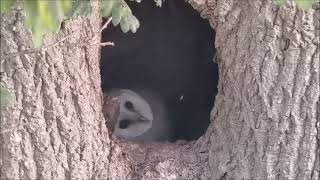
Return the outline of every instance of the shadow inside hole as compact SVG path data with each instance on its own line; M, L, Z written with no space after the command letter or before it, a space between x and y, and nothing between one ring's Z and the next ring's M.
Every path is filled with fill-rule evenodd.
M172 123L173 129L173 141L181 139L184 140L195 140L204 134L210 122L210 112L213 106L215 97L217 93L218 75L218 66L213 61L215 50L214 46L215 32L210 26L207 20L202 19L199 14L188 4L180 0L175 0L165 1L161 7L157 7L153 1L146 0L141 3L127 1L133 13L140 22L140 27L135 34L129 32L125 34L117 27L110 26L102 33L102 42L111 41L115 43L115 47L103 47L101 53L101 64L102 86L104 93L116 88L127 89L151 89L160 95L164 100L168 110L169 119Z

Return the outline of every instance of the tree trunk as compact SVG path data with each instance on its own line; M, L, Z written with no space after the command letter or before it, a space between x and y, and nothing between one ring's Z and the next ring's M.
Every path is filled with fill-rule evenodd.
M227 179L319 179L319 156L320 152L319 147L320 131L319 117L320 113L319 90L319 66L319 32L320 28L319 21L319 4L316 10L303 11L296 8L295 4L291 2L284 7L276 7L274 0L256 1L248 1L208 1L206 5L202 2L195 4L201 11L202 16L208 18L216 30L216 47L219 53L219 66L220 70L219 91L212 115L212 124L207 132L208 140L210 174L214 177L227 177Z
M87 18L78 18L72 21L68 21L56 35L46 36L44 45L49 48L38 53L27 53L31 46L31 34L24 28L22 10L17 10L4 14L1 18L1 82L7 89L12 89L16 97L16 102L11 107L1 107L1 179L90 179L100 170L98 165L107 159L109 148L103 116L101 112L102 96L99 69L99 46L79 46L80 43L99 43L99 38L96 38L95 42L91 42L92 37L100 31L100 21L97 1L93 1L93 14ZM55 43L68 36L66 40L61 43Z
M99 47L94 45L100 40L90 41L99 30L100 22L98 11L98 1L93 1L93 14L89 17L68 21L57 35L46 36L45 43L48 48L39 53L31 53L25 50L31 47L31 37L29 32L24 29L22 11L16 10L1 16L1 85L13 91L16 97L14 105L1 107L1 175L1 179L152 179L319 179L320 173L319 159L320 127L319 117L320 111L320 93L319 32L320 28L319 5L307 11L298 10L291 1L283 7L276 6L274 0L255 1L233 0L191 0L193 7L200 12L202 17L208 19L217 32L215 45L218 51L218 59L220 77L215 106L211 114L211 123L205 135L195 142L171 144L140 144L110 140L101 110L102 98L99 65ZM81 46L79 44L88 42L93 45ZM67 39L59 44L57 42L67 36Z

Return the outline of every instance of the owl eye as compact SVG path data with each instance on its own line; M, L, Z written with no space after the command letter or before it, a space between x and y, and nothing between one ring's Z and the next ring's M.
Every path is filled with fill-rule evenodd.
M131 124L131 120L127 119L124 119L120 121L119 126L120 129L125 129Z
M133 103L129 101L126 101L124 105L126 109L130 110L131 111L135 110L134 109Z

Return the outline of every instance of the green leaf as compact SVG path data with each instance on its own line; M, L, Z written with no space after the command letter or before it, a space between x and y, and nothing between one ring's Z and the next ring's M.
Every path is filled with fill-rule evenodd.
M313 3L317 2L315 1L317 0L296 0L296 3L297 7L301 9L306 10L312 7Z
M112 22L114 26L118 25L120 23L121 19L125 12L125 8L123 4L120 1L118 2L113 6L112 13Z
M114 6L115 3L116 5L117 1L100 1L101 3L101 14L103 17L107 17L111 16L112 10Z
M131 15L133 16L130 16L129 21L130 21L129 25L130 23L130 29L132 33L135 33L140 26L140 24L138 20L135 16Z
M26 21L25 19L26 27L32 30L32 37L35 47L40 47L42 43L43 37L43 35L47 32L54 30L54 28L57 28L57 23L53 21L55 17L53 17L48 9L48 6L47 1L35 0L37 1L27 0L23 3L25 4L24 8L26 16Z
M91 6L90 1L86 0L76 0L74 1L73 2L72 7L69 13L67 13L67 17L75 18L79 16L86 16L91 13ZM69 2L71 2L70 0Z
M58 23L65 17L68 12L70 12L70 11L72 7L72 1L68 0L64 0L56 1L48 0L48 5L50 10L53 15L54 16L55 16L58 21Z
M130 29L130 23L129 19L130 15L129 14L125 14L127 15L124 15L121 19L120 23L121 29L124 33L127 33Z
M65 1L60 1L61 7L63 12L65 12L67 14L72 8L73 3L72 2L71 0L63 0Z
M286 0L275 0L276 4L279 6L283 6L285 4Z
M51 32L56 32L58 29L61 21L71 9L72 5L72 1L70 0L59 1L45 0L24 0L24 10L26 18L25 19L25 24L27 28L31 29L32 33L32 37L34 45L36 48L40 47L43 41L43 37L46 33Z
M15 98L14 94L8 91L8 89L1 87L0 88L0 104L1 106L5 105L9 105L13 103Z
M14 7L15 1L16 0L0 0L0 13L2 13L10 10L13 5Z
M112 22L114 26L116 26L120 23L121 30L125 33L131 30L131 32L135 33L139 27L140 25L138 20L132 13L129 7L124 0L118 0L116 1L101 1L101 13L103 17L107 17L112 16Z

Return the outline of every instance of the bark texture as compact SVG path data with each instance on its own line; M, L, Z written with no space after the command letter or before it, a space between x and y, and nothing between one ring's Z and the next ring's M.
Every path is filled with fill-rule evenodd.
M22 10L17 10L4 14L1 18L1 84L13 91L16 97L16 101L11 107L1 107L1 179L89 179L95 176L99 164L106 160L108 155L108 137L105 137L107 131L104 125L104 120L101 110L102 96L99 69L99 46L77 46L81 43L99 43L99 38L91 42L92 37L100 30L100 21L97 1L93 1L94 9L90 18L78 18L65 24L57 34L46 36L44 46L48 46L47 50L37 53L29 53L25 51L31 48L31 33L24 28ZM66 40L61 43L55 43L68 36Z
M298 10L291 0L283 7L278 8L273 0L255 1L230 0L226 1L213 0L202 1L193 1L194 6L200 11L202 16L208 19L216 30L216 47L219 53L218 57L220 73L219 90L212 115L212 124L207 132L209 145L209 163L211 178L225 177L227 179L319 179L320 174L319 159L320 119L319 84L320 75L319 52L319 32L320 28L319 21L319 4L313 9L306 11Z
M319 179L320 107L319 98L320 94L319 33L320 28L319 5L307 11L298 10L291 1L281 8L277 7L273 0L191 0L192 7L201 12L201 16L209 20L216 33L215 45L218 50L218 59L220 73L219 90L211 117L212 122L205 135L195 142L170 144L140 144L110 140L101 110L102 98L99 65L99 46L79 46L72 43L97 43L90 40L99 31L100 21L98 11L98 1L93 1L94 14L87 18L79 18L67 22L58 34L46 36L46 45L55 44L55 46L39 53L17 53L31 47L30 33L23 27L23 17L19 9L1 16L1 85L12 90L16 96L16 102L10 107L1 107L1 134L0 138L1 168L1 179L192 179ZM60 44L55 43L68 35L67 39Z

